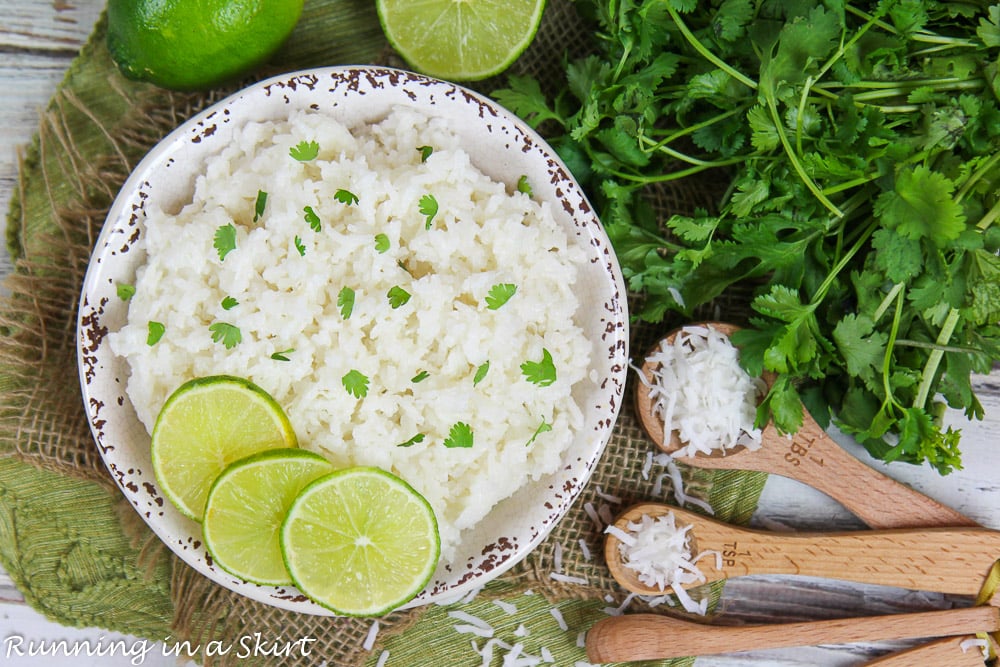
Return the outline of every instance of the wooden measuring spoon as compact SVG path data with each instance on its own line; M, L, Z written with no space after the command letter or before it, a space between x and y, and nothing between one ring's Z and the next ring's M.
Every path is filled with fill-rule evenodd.
M981 631L992 632L1000 629L1000 607L978 606L962 609L831 620L744 626L723 626L699 623L655 614L636 614L607 617L597 622L587 633L586 646L588 661L592 663L626 662L802 646L974 634ZM960 667L959 662L906 663Z
M640 369L647 382L638 384L635 397L635 405L638 418L647 435L657 446L683 463L701 468L753 470L776 474L802 482L821 491L839 502L872 528L882 529L908 527L951 526L977 526L975 521L868 466L845 450L826 434L811 415L803 408L804 420L800 429L790 438L779 433L772 422L763 429L761 449L738 448L712 455L676 456L675 452L682 446L675 431L665 438L663 420L653 413L653 405L648 386L652 381L655 365L646 360ZM709 322L701 324L731 336L739 327L724 323ZM663 340L670 341L680 332L679 328ZM774 377L764 377L767 383L773 382Z
M655 517L672 512L678 527L690 525L691 550L693 556L705 551L718 553L720 558L704 557L696 564L707 580L691 586L744 575L775 574L812 576L912 589L973 596L978 593L993 564L1000 555L1000 532L981 527L874 530L822 533L777 533L734 526L698 514L659 503L643 503L631 507L621 514L614 525L627 533L629 522L640 523L642 515ZM613 577L626 589L642 595L660 595L666 591L641 583L635 571L625 566L619 549L620 539L609 532L605 541L605 558Z

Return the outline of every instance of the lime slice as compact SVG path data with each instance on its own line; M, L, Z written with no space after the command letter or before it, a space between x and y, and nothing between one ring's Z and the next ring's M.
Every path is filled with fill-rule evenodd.
M529 46L537 31L545 4L545 0L377 0L376 6L383 30L393 48L415 69L427 75L449 80L477 80L501 73Z
M293 583L286 569L280 547L280 529L291 505L302 489L314 480L333 471L333 466L321 455L302 449L275 449L252 455L228 466L215 481L208 495L203 522L203 532L206 546L215 564L243 580L263 585L287 585Z
M345 616L371 616L382 615L412 599L427 584L435 569L441 552L436 518L428 502L405 481L378 468L356 467L337 471L315 481L305 488L293 504L282 528L281 545L287 568L299 589L317 603Z
M182 385L168 398L156 420L152 433L151 456L155 476L165 496L185 515L197 521L201 520L210 487L219 474L232 462L263 450L297 446L296 436L282 408L263 389L244 379L230 376L210 376L192 380Z

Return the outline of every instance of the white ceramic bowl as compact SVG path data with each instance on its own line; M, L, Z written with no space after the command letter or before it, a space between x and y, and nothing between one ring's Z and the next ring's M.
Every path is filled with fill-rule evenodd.
M149 437L124 392L129 372L125 361L111 353L105 336L126 324L128 304L116 296L116 284L133 282L144 253L129 251L144 232L144 207L154 201L170 211L173 203L190 196L199 164L226 141L226 124L285 118L290 110L313 107L349 126L381 120L394 105L413 105L431 115L445 117L478 168L494 179L513 186L521 175L527 175L536 199L552 201L556 218L587 256L576 287L582 306L576 318L592 340L591 373L598 381L574 395L585 416L585 428L564 455L564 464L557 472L528 485L495 507L476 528L466 531L451 567L442 563L426 588L409 606L456 598L500 575L521 560L543 540L576 499L605 448L622 403L627 366L628 328L625 285L607 236L577 183L548 145L524 123L492 101L457 85L394 69L367 67L313 69L264 80L210 107L175 130L150 151L124 185L98 238L83 288L78 324L79 368L86 411L99 450L117 485L158 536L183 560L212 580L252 599L299 612L330 614L291 587L266 587L240 581L212 564L202 543L200 525L182 516L160 493L150 464Z

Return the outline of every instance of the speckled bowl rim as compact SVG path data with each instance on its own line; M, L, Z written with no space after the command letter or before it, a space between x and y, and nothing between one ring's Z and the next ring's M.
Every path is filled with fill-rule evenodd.
M625 285L611 244L588 200L562 161L537 133L498 104L461 86L398 69L362 66L317 68L277 76L252 85L200 112L168 135L145 156L122 187L96 243L81 294L77 333L79 372L86 412L99 453L123 494L162 541L185 562L220 585L258 601L297 612L331 615L291 586L262 586L241 581L211 563L201 539L200 525L180 515L158 490L148 454L149 436L137 418L125 393L128 365L111 352L105 337L125 324L128 304L116 296L117 283L132 283L143 253L128 251L143 235L144 208L151 201L190 196L194 178L184 165L195 164L223 144L233 127L244 121L281 118L288 108L313 108L351 125L379 120L393 104L416 106L431 114L446 116L476 165L487 174L512 186L526 173L536 198L555 202L554 215L588 256L575 289L582 304L576 320L592 335L592 384L573 393L584 415L585 427L564 454L560 470L529 484L495 507L481 524L465 532L454 562L440 565L426 588L405 607L457 599L489 582L521 561L547 536L581 492L604 451L623 402L628 356L628 321Z

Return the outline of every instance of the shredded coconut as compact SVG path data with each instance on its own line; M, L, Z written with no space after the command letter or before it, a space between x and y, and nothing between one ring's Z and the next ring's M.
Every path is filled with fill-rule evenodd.
M648 383L654 414L663 420L665 439L675 430L684 446L676 453L680 456L692 456L698 453L710 454L718 450L726 451L741 446L756 449L760 447L761 431L754 427L757 402L765 390L763 380L750 377L739 364L738 351L727 336L708 326L690 326L679 331L671 343L664 343L646 359L653 364L653 381ZM648 471L644 469L644 478L648 478Z
M371 651L374 645L379 629L379 623L376 619L371 625L363 644L363 649L366 651Z
M678 527L672 511L654 518L644 513L637 522L628 522L624 531L614 526L609 526L606 532L615 535L620 540L619 549L625 568L635 571L638 579L642 584L663 591L670 588L686 611L704 615L707 611L707 600L694 601L683 587L690 584L704 582L706 578L696 564L700 558L709 555L718 555L714 551L696 555L692 554L689 534L691 526ZM628 539L622 539L623 532Z

